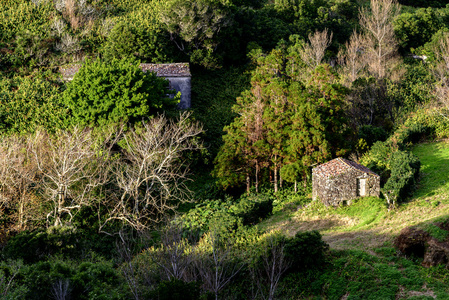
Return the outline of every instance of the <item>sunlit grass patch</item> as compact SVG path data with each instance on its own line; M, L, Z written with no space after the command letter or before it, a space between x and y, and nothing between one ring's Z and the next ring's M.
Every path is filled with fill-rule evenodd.
M376 248L391 245L393 240L400 232L404 228L412 226L418 226L440 240L447 238L448 233L434 225L448 218L449 214L449 142L443 140L442 142L421 144L413 147L413 153L421 159L421 179L413 197L409 199L394 210L388 210L384 199L369 197L353 200L351 205L336 207L326 207L319 201L314 201L294 211L279 211L270 218L258 225L262 230L275 229L283 231L286 235L293 236L297 231L318 230L323 235L323 239L334 249L356 249L371 252Z
M308 299L309 295L315 297L319 296L325 299L440 299L445 299L449 296L447 282L443 275L442 268L423 268L418 261L413 261L397 255L396 249L389 247L376 248L376 253L371 254L358 250L330 251L329 256L329 264L316 278L308 278L304 276L297 278L295 274L288 275L284 281L286 292L299 285L302 291L302 299Z
M428 197L436 198L431 204L436 206L436 201L442 201L448 204L449 184L449 144L446 140L442 142L434 143L427 143L418 145L413 148L413 153L421 160L420 180L417 191L416 190L414 198L417 199L429 200Z

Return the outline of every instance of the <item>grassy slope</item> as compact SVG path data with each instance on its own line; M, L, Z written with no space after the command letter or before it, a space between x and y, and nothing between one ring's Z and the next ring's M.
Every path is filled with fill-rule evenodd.
M293 212L280 212L264 222L260 226L267 229L279 229L292 236L298 231L315 229L320 231L332 249L365 250L371 252L373 248L391 244L392 240L403 228L414 225L424 225L430 221L439 218L449 216L449 145L447 141L435 143L422 144L415 147L413 151L420 159L422 164L421 173L421 180L414 197L394 211L389 211L381 199L370 198L360 199L350 206L337 208L327 208L317 203L311 203L307 208Z
M388 211L382 199L366 198L355 201L351 206L336 208L327 208L317 203L311 203L307 208L293 212L280 212L259 225L266 229L280 229L289 235L301 230L318 229L331 248L329 265L319 276L301 285L301 298L314 299L449 299L449 272L443 267L424 268L420 265L421 260L401 257L392 246L392 240L403 228L413 225L418 225L425 229L432 229L432 220L449 217L449 141L429 144L420 144L412 150L421 160L422 164L420 185L413 198L393 211ZM283 281L300 283L304 278L291 277ZM288 293L288 289L280 292Z

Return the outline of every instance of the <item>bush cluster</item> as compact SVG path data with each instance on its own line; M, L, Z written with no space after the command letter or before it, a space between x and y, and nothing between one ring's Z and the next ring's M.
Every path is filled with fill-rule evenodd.
M134 270L134 277L126 279L132 281L141 295L156 295L163 298L178 299L184 289L184 299L212 299L217 296L226 299L230 297L241 299L248 299L258 294L263 297L276 294L276 286L281 283L284 276L290 273L306 274L310 273L319 274L327 262L327 256L328 246L317 231L305 232L299 232L291 239L276 232L262 235L257 232L245 231L246 241L244 245L237 241L227 240L226 235L217 234L212 231L204 234L197 243L191 243L172 231L168 237L166 232L162 234L162 243L146 250L134 258L130 265L122 267ZM215 278L217 270L221 276ZM220 286L214 286L214 282L218 282Z
M427 124L415 118L409 118L402 126L391 135L389 139L384 142L379 141L373 144L369 152L362 158L362 162L381 176L381 184L383 184L382 192L390 205L403 201L408 197L412 195L419 177L420 163L419 159L408 150L411 145L433 137L435 134L435 128L433 123Z
M418 158L410 152L400 151L396 151L391 155L390 162L391 174L383 188L383 193L389 203L396 203L397 201L401 201L412 195L416 185L419 176L420 162Z
M86 258L94 255L98 255L111 259L115 249L114 245L116 238L111 236L98 234L92 230L82 230L71 227L53 227L47 230L25 231L20 233L9 239L7 244L2 249L1 255L4 259L21 260L29 265L55 256L61 256L73 259Z
M211 221L220 218L228 224L232 224L233 227L237 227L239 224L246 225L253 225L270 215L273 210L273 198L268 195L260 194L252 194L248 195L244 195L234 202L230 196L224 200L206 200L202 203L198 204L186 214L182 216L180 221L186 229L193 232L202 233L209 229Z

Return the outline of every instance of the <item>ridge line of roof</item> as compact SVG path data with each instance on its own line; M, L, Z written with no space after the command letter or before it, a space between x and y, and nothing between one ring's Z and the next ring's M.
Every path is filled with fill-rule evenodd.
M362 170L356 168L352 165L347 162L347 160L341 157L336 158L338 159L344 163L346 165L355 170L362 171ZM359 163L353 162L357 164Z
M365 166L359 163L353 161L349 161L352 162L367 169L369 171L366 171L359 169L352 165L353 164L348 163L349 160L345 159L341 157L338 157L341 161L350 167L354 170L364 173L370 173L379 176L378 174L372 171L372 170Z

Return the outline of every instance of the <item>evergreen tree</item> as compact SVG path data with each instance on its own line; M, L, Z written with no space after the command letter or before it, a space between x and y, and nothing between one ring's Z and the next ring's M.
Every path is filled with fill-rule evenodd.
M257 192L260 180L273 182L275 191L278 190L279 183L285 175L287 181L295 182L300 178L306 179L309 170L312 165L323 162L332 156L344 154L345 143L343 137L346 132L345 118L342 106L347 90L341 85L335 84L337 75L326 65L319 66L312 73L312 80L306 83L299 81L298 69L305 65L294 50L298 47L280 47L265 55L260 51L253 52L253 59L257 64L252 77L250 90L244 92L233 109L239 116L225 129L224 144L219 153L216 160L215 176L219 177L219 182L226 187L242 184L245 177L248 192L251 185L250 177L254 179Z

